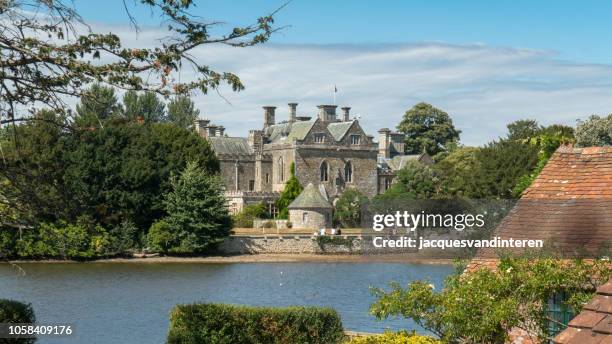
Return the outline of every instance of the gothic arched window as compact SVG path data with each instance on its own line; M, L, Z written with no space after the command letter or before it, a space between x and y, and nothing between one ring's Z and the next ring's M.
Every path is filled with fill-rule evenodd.
M281 156L278 160L278 178L279 182L284 182L285 178L284 177L284 162L282 157Z
M344 172L344 176L345 182L352 182L352 175L353 171L351 162L350 161L345 164Z
M323 161L320 167L320 180L323 181L328 181L328 165L326 161Z

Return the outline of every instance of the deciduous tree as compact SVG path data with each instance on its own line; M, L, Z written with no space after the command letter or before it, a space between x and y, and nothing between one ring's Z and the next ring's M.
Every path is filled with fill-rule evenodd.
M399 131L406 134L406 153L413 154L418 154L425 151L431 155L444 151L449 143L459 141L460 131L455 128L449 115L445 112L426 103L422 102L417 104L405 113L403 118L397 127Z

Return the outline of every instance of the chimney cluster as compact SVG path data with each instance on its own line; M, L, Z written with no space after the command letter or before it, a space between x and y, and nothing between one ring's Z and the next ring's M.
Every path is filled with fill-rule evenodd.
M220 137L224 135L225 130L224 126L218 125L210 124L210 120L206 119L198 119L194 121L194 128L197 133L201 136L205 138L214 137Z
M378 143L379 147L379 156L387 159L395 156L404 154L405 146L405 136L403 133L393 132L387 128L383 128L378 131L379 135L379 139Z
M327 122L350 121L350 107L342 107L342 119L338 120L336 113L337 105L318 105L317 108L319 109L318 118L322 121ZM276 124L275 119L276 106L263 106L264 112L264 129ZM288 122L293 123L293 122L310 120L311 117L299 116L297 114L297 109L298 103L291 102L293 103L288 103L289 114L288 118Z

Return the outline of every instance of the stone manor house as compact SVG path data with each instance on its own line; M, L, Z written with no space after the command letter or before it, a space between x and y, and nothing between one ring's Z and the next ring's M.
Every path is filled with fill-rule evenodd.
M353 187L370 196L382 193L390 187L396 172L404 166L407 160L414 159L430 165L434 161L426 154L404 155L404 135L385 128L379 130L378 143L373 136L366 134L357 119L351 118L350 107L341 107L342 114L337 116L337 105L319 105L316 116L302 116L297 113L297 103L289 103L289 119L276 123L275 106L263 106L263 128L249 130L248 137L229 137L225 135L223 126L215 125L208 120L197 120L194 127L197 133L210 142L220 162L222 175L226 189L225 193L232 213L240 211L245 204L264 202L273 216L276 212L274 204L290 177L293 164L296 177L302 186L312 193L312 187L318 190L323 198L331 205L345 189ZM299 203L308 208L306 200L314 197L302 197ZM321 205L320 199L316 197L317 205ZM295 219L290 219L296 227ZM332 219L327 219L328 225Z

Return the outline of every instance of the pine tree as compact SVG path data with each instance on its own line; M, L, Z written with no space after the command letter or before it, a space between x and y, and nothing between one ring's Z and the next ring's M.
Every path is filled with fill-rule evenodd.
M165 207L168 214L165 220L178 239L179 247L172 251L183 253L203 252L227 236L231 227L231 220L224 195L221 181L218 176L208 174L195 163L191 162L179 177L172 180L172 191L165 195Z
M113 88L104 86L100 84L96 83L84 92L80 99L80 103L76 105L76 109L77 117L74 119L78 126L98 126L106 120L121 113L122 107L118 101Z
M124 108L125 106L124 116L130 120L135 120L142 117L146 123L154 123L166 121L165 108L165 104L159 99L155 93L151 92L145 92L141 95L134 91L127 91L123 98Z
M195 108L195 104L189 97L183 96L177 96L168 103L168 121L180 127L188 129L192 126L194 121L198 118L200 111Z

